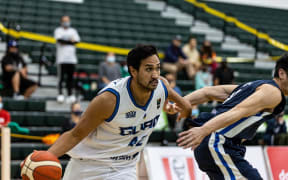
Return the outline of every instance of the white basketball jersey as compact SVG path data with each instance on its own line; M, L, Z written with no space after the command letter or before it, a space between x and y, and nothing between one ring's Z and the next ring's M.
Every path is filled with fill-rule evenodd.
M143 149L147 142L151 133L156 125L165 101L168 95L167 89L160 79L156 89L152 92L150 97L145 106L141 106L136 103L130 89L131 77L127 77L113 81L99 93L102 93L108 91L116 95L117 101L114 111L111 117L105 121L100 125L68 153L72 158L91 159L111 164L112 165L126 165L137 162L140 153Z

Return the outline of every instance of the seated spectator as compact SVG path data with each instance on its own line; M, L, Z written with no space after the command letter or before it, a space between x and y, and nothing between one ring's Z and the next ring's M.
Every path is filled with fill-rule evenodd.
M171 73L167 73L165 76L165 77L169 83L170 87L175 91L181 96L183 95L181 90L176 84L176 79L175 75Z
M183 52L186 56L188 60L192 66L191 70L190 68L191 73L195 76L196 72L198 71L201 66L200 55L198 50L197 49L197 39L195 37L191 36L187 44L183 46L182 50Z
M128 73L128 68L127 63L128 62L125 61L121 62L121 76L124 77L130 76L129 71Z
M101 89L103 88L112 81L116 79L121 78L121 70L120 65L116 62L116 58L114 54L115 53L109 52L106 57L106 61L101 63L99 69L99 76L100 80L99 87Z
M183 94L180 88L176 84L176 77L171 73L167 73L165 76L165 77L169 83L170 87L181 96L183 96ZM167 112L166 116L167 115L168 124L170 129L175 131L177 115L179 114L175 113L177 114L168 114ZM192 106L191 116L194 118L196 118L197 117L199 113L199 109L198 109L197 105L193 105L195 106ZM181 123L183 124L183 122L178 122Z
M213 75L218 65L216 61L216 54L212 47L211 42L206 40L203 43L200 54L201 56L200 55L201 63L204 64L209 64L209 73L210 71Z
M0 128L3 127L7 126L10 122L11 121L10 117L10 113L7 111L3 109L3 105L2 98L0 95Z
M287 129L285 121L283 117L284 113L284 112L274 118L271 119L267 121L267 128L263 138L264 138L264 144L269 145L288 145L288 140Z
M71 113L70 118L72 118L67 121L66 120L62 126L62 132L63 132L67 131L71 129L79 122L82 112L83 112L81 106L79 102L75 102L71 104Z
M170 87L175 91L181 96L182 96L182 92L180 88L176 85L176 79L175 75L171 73L167 73L165 76L165 77L169 83ZM175 114L167 114L167 118L169 127L172 131L173 129L174 131L176 122L177 117L177 113Z
M195 89L197 90L207 86L211 86L213 85L212 82L212 76L210 72L209 73L207 65L203 64L199 71L196 73L195 82Z
M223 58L223 59L221 63L220 67L217 68L214 75L214 85L218 85L233 84L234 82L234 73L233 69L231 69L228 65L226 58Z
M194 78L193 70L190 69L193 68L192 63L191 65L182 51L181 47L181 43L182 37L179 35L177 35L172 41L172 43L165 52L165 57L163 60L163 67L162 65L163 70L167 72L172 73L176 76L178 71L185 69L188 77L191 79Z
M15 94L12 96L16 99L22 99L30 97L33 92L37 89L37 84L33 81L29 79L28 80L27 71L27 66L20 54L18 50L17 42L13 40L12 40L8 42L8 50L5 56L3 57L2 62L2 66L3 78L4 86L6 90L10 91L9 94Z

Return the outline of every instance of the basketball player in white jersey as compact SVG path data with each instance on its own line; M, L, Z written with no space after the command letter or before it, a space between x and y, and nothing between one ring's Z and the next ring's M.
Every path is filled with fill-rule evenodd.
M169 101L173 101L181 108L180 117L189 117L191 109L190 104L170 88L168 84L160 75L160 62L158 57L156 48L152 46L144 45L135 48L130 51L127 58L127 63L129 70L131 76L113 81L106 87L93 99L87 109L82 116L80 122L71 130L63 134L48 151L58 157L66 153L70 155L71 159L66 169L63 180L117 180L136 180L136 163L153 130L156 125L165 102Z

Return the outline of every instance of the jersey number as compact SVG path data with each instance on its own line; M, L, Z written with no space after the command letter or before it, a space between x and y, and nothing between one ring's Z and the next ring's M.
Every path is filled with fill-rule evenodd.
M132 139L128 145L129 146L133 147L134 146L141 146L143 141L147 136L146 134L145 136L143 136L138 142L138 137L137 136Z

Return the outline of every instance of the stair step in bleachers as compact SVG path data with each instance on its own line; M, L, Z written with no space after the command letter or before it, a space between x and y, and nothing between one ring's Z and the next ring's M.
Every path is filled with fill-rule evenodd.
M12 121L16 122L20 125L31 126L44 126L42 125L49 126L61 126L63 125L65 121L69 120L69 114L53 112L18 112L12 111L14 112L10 112L11 118Z
M35 100L31 99L27 100L16 100L9 98L4 98L3 101L4 105L4 109L8 110L9 111L37 111L44 112L46 107L46 103L45 100Z
M43 123L41 127L37 126L33 127L27 126L29 127L24 126L22 127L27 128L31 131L30 132L29 134L36 136L45 136L49 134L55 134L60 133L62 132L62 128L58 126L54 127L49 127L44 125L46 124L44 124Z

